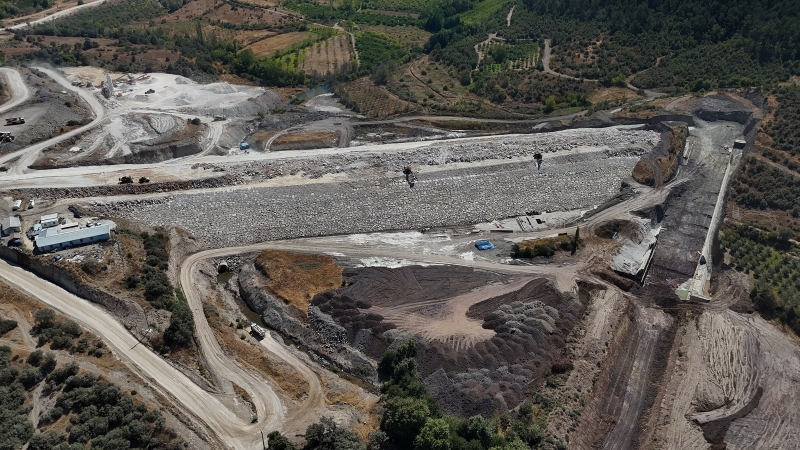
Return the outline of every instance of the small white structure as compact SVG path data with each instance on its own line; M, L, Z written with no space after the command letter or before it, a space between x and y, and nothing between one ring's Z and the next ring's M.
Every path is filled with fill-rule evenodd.
M41 216L40 221L42 228L47 228L56 227L58 224L58 213L46 215Z
M12 216L3 219L0 228L0 233L3 236L7 236L13 233L21 231L21 227L20 218Z
M50 228L43 231L35 240L36 249L41 252L45 252L53 250L57 250L104 241L110 239L110 226L107 224L100 224L90 228L76 229L68 231L61 231L55 228Z

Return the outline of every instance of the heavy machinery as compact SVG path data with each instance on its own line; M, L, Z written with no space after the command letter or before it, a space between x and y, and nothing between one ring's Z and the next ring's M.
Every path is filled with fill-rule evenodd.
M224 121L226 120L226 116L222 115L215 115L213 119L215 121Z
M70 205L68 208L70 212L72 212L75 218L79 218L83 217L83 213L74 205ZM63 218L58 218L61 219Z
M11 132L0 132L0 142L9 142L14 141L15 137Z
M410 166L407 165L403 167L403 173L405 176L407 183L408 181L409 186L413 188L416 180L416 175L413 171Z
M22 117L14 117L10 118L6 118L6 125L10 125L23 124L25 123L25 119Z
M139 178L138 182L141 184L145 183L149 183L150 181L151 180L147 177L143 176Z
M119 178L119 184L129 184L133 183L133 178L130 176L122 176L124 177Z

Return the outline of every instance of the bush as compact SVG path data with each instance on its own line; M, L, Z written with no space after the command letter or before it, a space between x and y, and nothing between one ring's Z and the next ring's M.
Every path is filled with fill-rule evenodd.
M15 329L18 325L16 321L4 318L0 318L0 337L11 331Z
M170 323L164 334L164 342L171 347L176 347L187 348L192 345L195 331L193 316L191 310L187 304L183 303L176 303L172 310L172 314L170 318Z

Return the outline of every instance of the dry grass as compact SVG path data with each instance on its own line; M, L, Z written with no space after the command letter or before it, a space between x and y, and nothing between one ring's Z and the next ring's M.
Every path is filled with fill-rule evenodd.
M523 241L519 242L520 249L530 248L532 249L538 245L548 244L552 244L557 251L562 249L562 245L566 248L571 248L574 237L574 235L568 235L570 234L554 237Z
M275 139L272 143L271 150L285 150L322 148L335 147L339 137L339 132L317 131L315 132L293 132L287 133Z
M598 103L604 101L611 101L619 99L628 99L639 98L638 94L630 89L619 87L611 87L607 88L599 88L590 94L586 99L592 103Z
M311 37L313 33L307 32L290 32L288 33L282 34L266 38L253 43L246 47L246 49L251 49L255 57L266 57L271 55L278 51L288 47L296 43L301 42Z
M256 260L256 266L269 280L266 287L305 314L307 311L310 300L317 294L324 291L340 287L342 283L342 268L336 264L334 258L329 256L297 253L273 250L264 250Z
M633 178L639 183L646 185L651 186L655 183L655 174L653 164L649 161L640 160L635 166L632 173Z
M363 441L367 440L369 432L380 427L381 415L376 407L380 397L369 395L365 395L354 388L348 385L348 389L336 392L332 391L325 377L321 377L321 381L326 403L328 405L348 405L359 411L365 413L367 417L365 421L360 421L353 430Z
M282 362L268 359L264 353L264 349L256 346L239 337L243 330L236 330L228 326L220 317L216 305L206 304L204 310L208 321L214 331L217 340L233 354L237 361L249 368L258 372L263 376L277 384L286 394L296 399L302 398L309 390L308 382L293 368ZM242 399L248 400L247 396Z
M11 306L19 312L22 316L30 319L30 324L33 325L33 315L37 310L47 308L47 305L39 301L0 281L0 304Z
M240 397L241 397L244 402L248 404L252 413L255 413L255 409L253 400L249 393L240 386L232 382L233 391Z

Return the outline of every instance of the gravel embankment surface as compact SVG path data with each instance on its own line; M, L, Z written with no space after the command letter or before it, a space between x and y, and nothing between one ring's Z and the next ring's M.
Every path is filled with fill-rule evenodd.
M412 189L400 174L343 182L274 187L266 187L174 195L166 197L92 204L94 209L112 215L135 219L156 226L177 226L187 230L209 247L223 247L290 238L470 224L518 215L534 210L546 211L588 208L603 202L618 193L623 180L629 177L641 151L627 150L620 156L608 156L616 152L608 151L554 158L539 172L531 161L438 171L422 174Z

